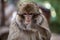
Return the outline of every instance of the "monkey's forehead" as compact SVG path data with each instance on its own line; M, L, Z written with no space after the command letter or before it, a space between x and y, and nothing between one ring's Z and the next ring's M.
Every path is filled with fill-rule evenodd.
M39 9L37 5L34 3L30 2L27 2L25 3L20 4L16 7L19 9L17 9L21 14L21 12L25 12L26 14L26 12L33 13L39 13Z

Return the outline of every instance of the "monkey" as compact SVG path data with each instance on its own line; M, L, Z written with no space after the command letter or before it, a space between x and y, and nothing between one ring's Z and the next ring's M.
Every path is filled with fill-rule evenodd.
M14 20L12 21L11 22L9 29L9 34L7 40L50 40L51 36L51 32L50 32L47 20L43 14L42 15L43 11L42 13L40 8L38 8L38 6L33 2L23 2L22 4L18 4L17 9L17 13Z

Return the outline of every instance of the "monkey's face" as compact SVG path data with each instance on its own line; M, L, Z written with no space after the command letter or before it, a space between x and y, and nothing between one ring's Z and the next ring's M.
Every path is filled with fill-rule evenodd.
M34 13L22 13L24 14L19 14L20 19L21 17L21 22L26 25L30 25L28 24L32 25L30 24L36 24L37 20L37 19L40 14Z
M30 25L30 26L37 23L37 18L39 17L40 13L38 8L35 4L27 3L28 4L21 5L18 10L18 14L21 19L21 23L25 25Z

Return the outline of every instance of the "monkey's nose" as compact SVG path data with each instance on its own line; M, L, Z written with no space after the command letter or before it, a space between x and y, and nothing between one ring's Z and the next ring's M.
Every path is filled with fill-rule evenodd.
M30 17L26 17L25 22L25 24L30 24L31 22L31 18Z

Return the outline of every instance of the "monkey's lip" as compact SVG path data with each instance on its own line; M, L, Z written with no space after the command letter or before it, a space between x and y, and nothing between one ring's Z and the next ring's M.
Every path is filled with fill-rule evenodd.
M27 18L29 19L25 19L26 22L31 22L31 19Z
M28 21L24 23L27 25L32 23L30 22L32 21Z
M26 20L26 22L30 22L30 20Z

